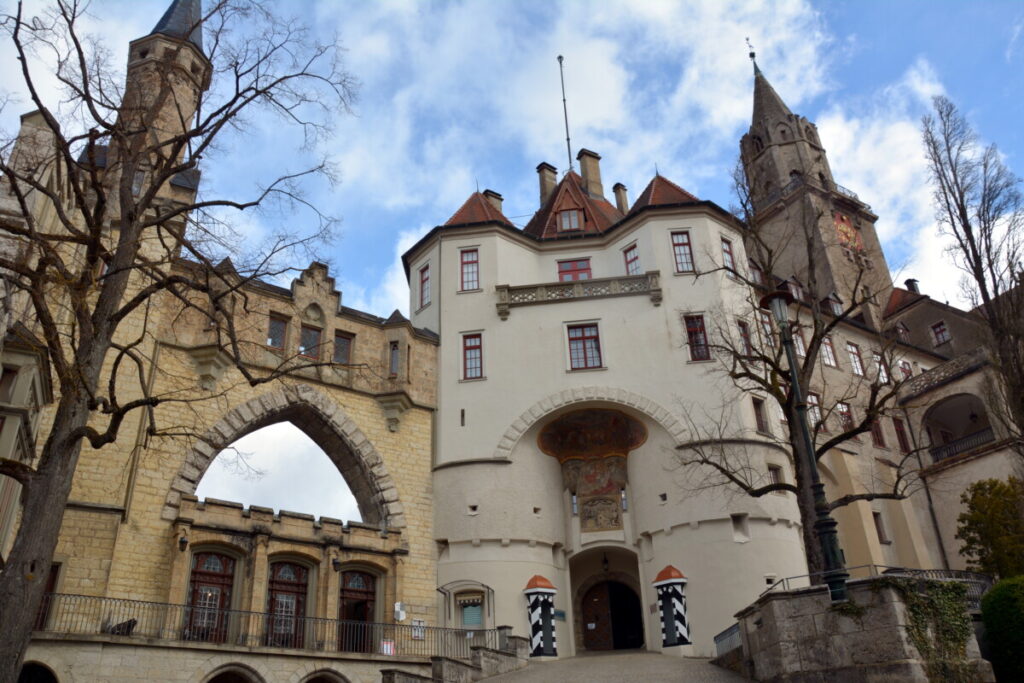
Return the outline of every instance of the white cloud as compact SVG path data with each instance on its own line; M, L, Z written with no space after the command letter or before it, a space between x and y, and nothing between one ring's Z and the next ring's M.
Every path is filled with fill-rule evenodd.
M287 422L264 427L240 439L216 457L199 484L195 495L201 498L215 498L254 505L283 509L354 521L361 520L356 502L342 476L324 452L298 428Z
M393 260L384 273L377 275L378 286L367 288L355 281L343 280L344 305L361 310L382 312L384 318L397 308L404 316L409 317L409 287L401 259L401 255L410 248L421 238L429 232L432 226L423 224L419 229L401 232L395 244Z

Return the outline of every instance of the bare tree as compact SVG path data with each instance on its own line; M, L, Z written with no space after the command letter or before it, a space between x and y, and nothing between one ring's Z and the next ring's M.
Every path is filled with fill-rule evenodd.
M353 101L355 81L342 67L338 45L318 42L302 24L280 18L253 0L218 0L181 35L153 35L132 43L127 82L109 62L109 52L81 28L87 2L59 0L30 18L21 2L0 23L17 53L24 89L37 112L25 120L20 137L1 148L0 276L29 312L21 321L47 350L56 395L52 421L33 462L0 461L0 472L21 483L23 507L19 531L0 577L0 682L15 681L40 602L83 442L97 450L117 440L128 415L143 411L150 435L177 434L182 425L157 424L155 406L192 399L172 393L156 395L147 390L144 368L155 361L144 349L150 310L174 305L209 322L217 347L251 385L271 380L310 361L284 357L277 368L257 369L249 363L256 340L235 323L247 306L246 287L255 280L283 274L283 255L328 237L335 220L317 211L301 194L305 180L330 174L325 162L287 171L289 155L280 154L281 166L253 197L214 197L196 190L200 160L214 156L227 137L243 134L251 116L268 112L301 131L309 149L330 132L330 122ZM307 231L281 230L257 245L244 247L251 238L231 224L231 211L256 210L308 221ZM55 76L61 88L61 102L44 101L41 78Z
M786 205L787 219L765 226L751 196L752 180L739 163L732 174L739 205L732 208L745 230L745 243L752 269L736 265L728 274L747 288L744 306L716 313L707 343L720 371L746 405L747 395L764 401L763 427L755 430L744 429L733 400L716 411L705 408L703 419L690 421L691 441L680 447L679 462L696 467L693 485L698 488L723 488L756 498L781 490L796 494L810 573L824 571L823 559L814 528L816 509L800 430L790 427L806 413L811 429L816 462L878 428L882 416L903 416L897 402L905 379L899 365L902 355L900 343L869 325L868 307L884 294L864 266L854 268L841 288L850 295L842 302L819 281L821 250L820 226L830 207L829 188L812 185ZM870 463L874 474L860 483L864 490L848 492L828 502L829 511L860 501L906 498L918 482L919 454L912 448L894 458ZM778 338L779 333L768 312L760 308L760 296L782 286L796 293L791 328L796 342L799 367L792 373ZM825 373L821 365L835 365L838 352L832 335L852 331L871 342L857 371ZM770 480L762 462L766 443L786 454L795 474L795 483ZM790 387L799 381L808 404L797 405ZM787 426L770 427L770 412L784 417ZM811 182L795 178L794 183Z
M934 113L924 116L922 123L923 140L930 170L936 218L943 233L953 238L949 251L955 263L965 274L965 292L987 324L988 332L986 345L1001 382L992 405L1003 407L1001 419L1019 443L1024 427L1024 315L1024 289L1021 285L1024 253L1024 199L1021 192L1021 180L1005 165L996 145L981 146L975 132L953 102L941 95L933 99ZM1018 444L1018 454L1024 455Z

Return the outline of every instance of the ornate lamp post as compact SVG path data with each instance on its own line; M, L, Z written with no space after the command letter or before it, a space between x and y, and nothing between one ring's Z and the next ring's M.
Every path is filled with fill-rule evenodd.
M846 581L849 575L845 570L836 530L837 524L830 513L817 466L814 447L807 419L807 405L799 379L799 366L797 362L789 318L789 305L795 300L787 290L778 290L765 295L760 301L760 306L770 310L778 326L782 344L786 354L791 376L791 388L797 413L796 421L805 455L807 471L810 475L816 515L814 527L824 559L824 579L829 587L831 599L837 601L846 600Z

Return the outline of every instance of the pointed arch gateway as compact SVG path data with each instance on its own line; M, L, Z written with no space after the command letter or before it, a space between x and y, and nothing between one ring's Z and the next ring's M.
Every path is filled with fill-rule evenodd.
M363 522L370 524L383 524L396 528L404 528L406 524L393 479L388 472L379 453L357 425L336 402L310 385L298 384L282 387L236 406L199 438L171 483L162 514L163 519L173 520L177 517L182 494L193 494L210 464L221 450L253 431L280 422L290 422L309 436L330 458L344 478L357 502Z

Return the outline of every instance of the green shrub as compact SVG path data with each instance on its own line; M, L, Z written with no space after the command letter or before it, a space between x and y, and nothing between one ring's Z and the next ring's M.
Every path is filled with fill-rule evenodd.
M1024 576L1017 576L997 583L982 599L982 616L996 674L999 681L1024 681Z

